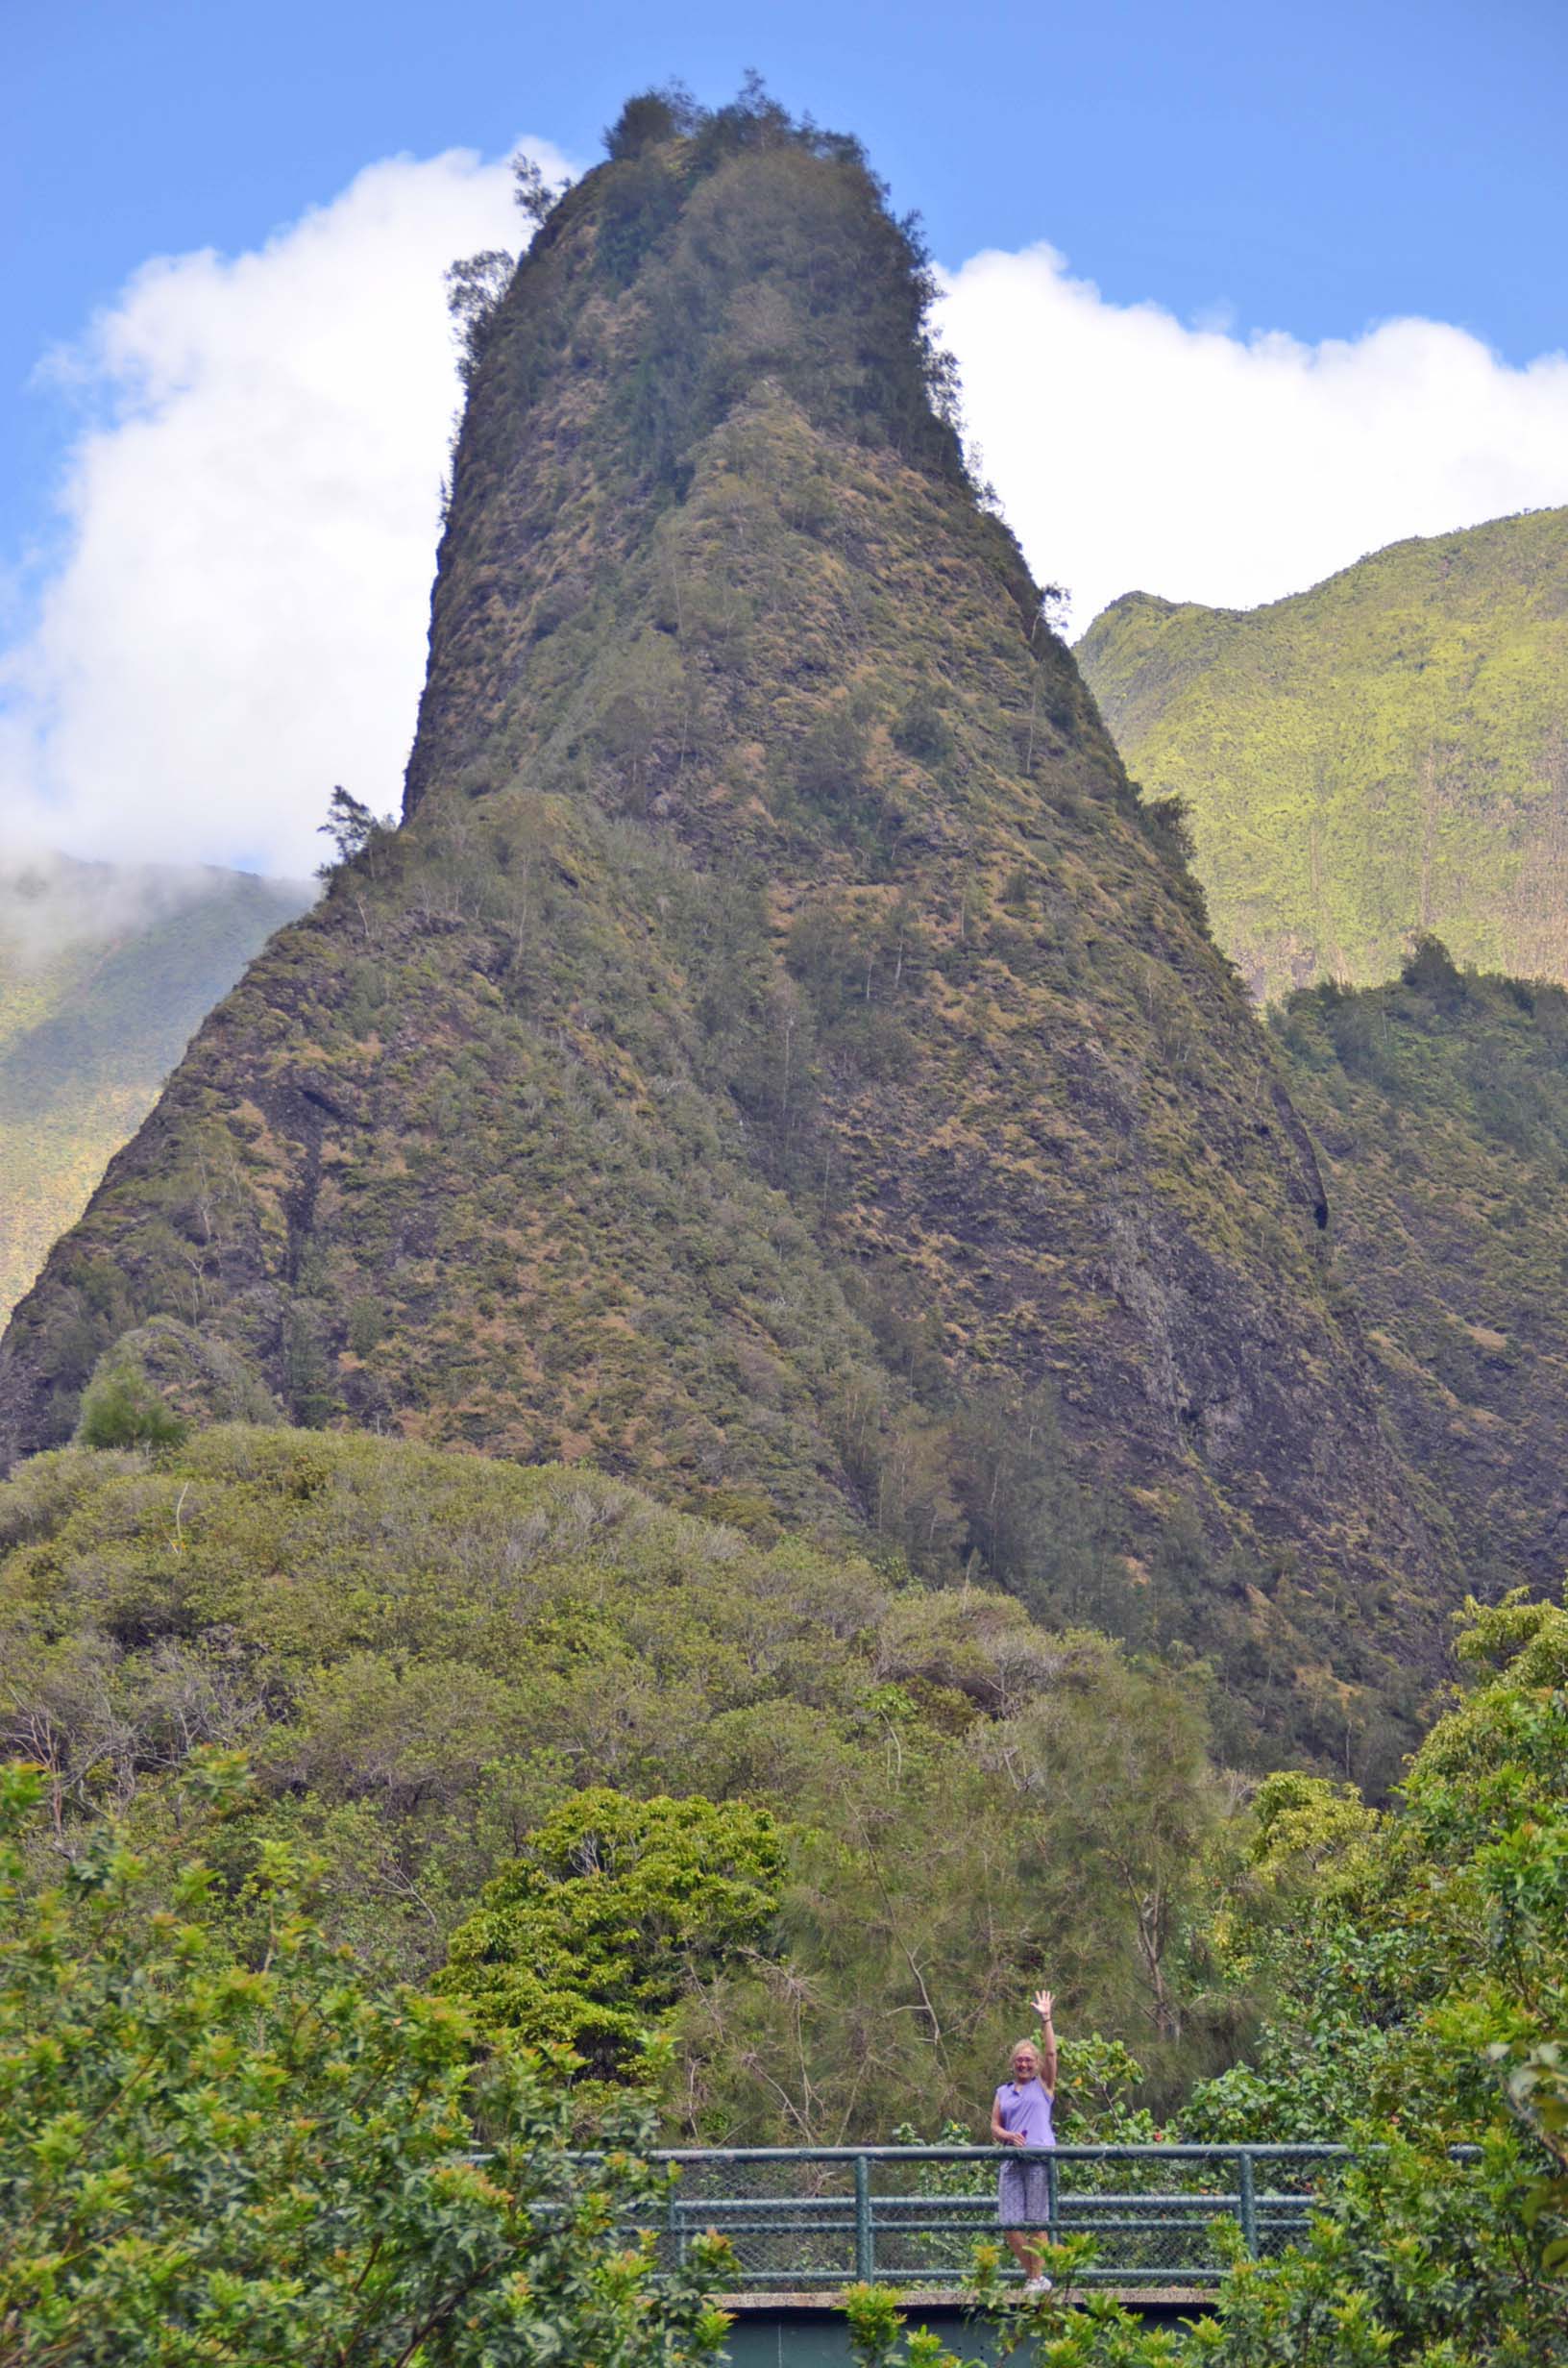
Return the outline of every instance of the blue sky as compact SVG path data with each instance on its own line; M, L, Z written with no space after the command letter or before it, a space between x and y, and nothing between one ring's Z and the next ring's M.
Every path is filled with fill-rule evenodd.
M674 73L715 101L753 63L786 103L861 135L901 206L919 206L943 264L1047 242L1075 286L1092 282L1103 353L1149 369L1192 365L1190 409L1200 423L1212 392L1242 377L1259 394L1256 478L1294 412L1248 338L1277 331L1313 351L1406 315L1463 332L1511 369L1483 431L1473 408L1429 433L1500 454L1532 431L1548 452L1542 384L1517 379L1522 366L1568 347L1567 0L1322 0L1287 8L1274 0L1033 0L1033 5L800 4L787 9L586 0L547 10L488 0L8 0L0 124L0 586L9 580L10 636L22 639L112 455L83 443L85 422L127 414L123 358L79 370L74 396L38 370L51 348L73 344L152 257L249 256L313 208L333 208L367 165L464 148L495 160L525 134L585 164L625 94ZM1399 456L1370 442L1354 468L1338 456L1358 421L1325 432L1322 465L1344 495L1336 540L1305 540L1275 576L1216 550L1209 569L1181 518L1147 547L1112 537L1102 570L1072 537L1062 492L1024 482L1087 308L1020 263L1008 281L971 276L953 316L969 341L988 459L1041 573L1058 574L1052 521L1093 601L1136 581L1237 602L1271 596L1400 531L1431 530L1495 507L1568 497L1545 461L1515 480L1499 464L1414 491L1404 507L1375 498ZM1484 353L1430 345L1390 373L1367 345L1349 403L1389 423L1409 387L1486 373ZM997 324L1039 296L1037 347L1007 346ZM1011 413L1000 390L1028 361L1035 410ZM1085 454L1110 510L1124 474L1112 457ZM1137 344L1139 307L1181 327ZM1228 328L1232 344L1201 353L1188 332ZM84 644L69 661L83 680L98 661ZM1237 504L1257 506L1260 486L1237 479ZM55 505L63 486L76 507L63 526ZM1146 483L1120 496L1158 508Z
M524 122L583 159L626 91L678 73L704 98L723 97L753 62L786 102L862 134L901 202L919 204L944 259L1046 236L1115 299L1156 298L1181 313L1225 301L1246 326L1341 335L1393 311L1418 311L1470 325L1515 362L1565 342L1562 234L1568 188L1568 9L1552 0L1108 0L825 5L813 0L783 8L585 0L547 9L504 0L9 0L0 214L6 227L3 384L12 393L43 342L64 334L147 254L211 243L239 247L335 191L370 158L462 145L500 150Z

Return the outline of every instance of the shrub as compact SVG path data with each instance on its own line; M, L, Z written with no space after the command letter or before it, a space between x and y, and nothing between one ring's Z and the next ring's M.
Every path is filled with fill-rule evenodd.
M894 730L895 745L927 768L940 769L950 762L955 750L954 736L929 684L917 687Z
M1177 867L1188 866L1195 860L1196 851L1189 806L1182 796L1171 795L1140 801L1137 810L1139 823L1145 836L1166 861Z
M617 120L602 134L610 161L619 162L638 158L647 150L692 131L697 113L689 95L676 85L637 93L626 101Z
M137 1368L123 1364L100 1370L85 1392L76 1438L79 1444L101 1449L144 1445L156 1447L177 1444L185 1437L187 1427Z

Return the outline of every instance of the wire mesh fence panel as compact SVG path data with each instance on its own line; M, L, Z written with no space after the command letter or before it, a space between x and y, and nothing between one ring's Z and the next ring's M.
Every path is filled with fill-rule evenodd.
M798 2152L787 2156L687 2155L677 2158L677 2175L664 2225L658 2232L661 2267L679 2261L692 2235L712 2229L728 2238L737 2261L736 2284L796 2290L843 2286L867 2274L864 2263L863 2212L857 2212L857 2158Z
M1314 2213L1329 2208L1353 2158L1348 2149L1277 2147L1254 2150L1256 2220L1252 2251L1261 2257L1273 2257L1305 2239Z
M998 2242L996 2171L992 2159L882 2155L869 2166L877 2278L907 2283L941 2285L961 2282L968 2274L976 2242Z

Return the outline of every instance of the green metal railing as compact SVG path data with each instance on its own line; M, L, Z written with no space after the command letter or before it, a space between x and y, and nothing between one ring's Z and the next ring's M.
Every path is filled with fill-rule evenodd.
M1225 2264L1210 2224L1231 2219L1248 2255L1275 2255L1305 2234L1311 2215L1350 2156L1336 2146L1060 2146L1047 2152L972 2147L674 2150L655 2157L678 2171L657 2233L661 2261L674 2268L695 2234L715 2229L729 2239L738 2260L733 2285L756 2293L826 2291L863 2281L936 2289L964 2282L976 2240L1000 2240L996 2174L1002 2161L1044 2163L1047 2206L1040 2232L1053 2242L1081 2235L1093 2241L1093 2260L1074 2282L1124 2287L1203 2288L1218 2284Z

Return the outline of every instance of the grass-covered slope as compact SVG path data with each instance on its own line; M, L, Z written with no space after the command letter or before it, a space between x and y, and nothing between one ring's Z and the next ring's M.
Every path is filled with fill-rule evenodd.
M760 1533L782 1518L954 1573L971 1559L1037 1604L1215 1646L1247 1698L1315 1748L1390 1704L1408 1720L1436 1659L1450 1564L1380 1425L1369 1359L1326 1293L1324 1200L1310 1144L1170 836L1135 797L1005 529L972 496L922 332L922 271L852 147L744 105L601 166L558 204L496 309L480 321L433 606L430 666L401 830L377 835L208 1021L147 1123L14 1318L0 1363L0 1430L12 1455L68 1437L93 1362L124 1331L160 1314L222 1339L300 1423L351 1423L524 1460L585 1457ZM1348 1636L1334 1606L1346 1586L1383 1590L1379 1625Z
M1451 1510L1467 1567L1482 1591L1528 1579L1550 1591L1568 1563L1568 1482L1562 1449L1568 1431L1568 997L1558 988L1458 971L1439 945L1424 944L1399 982L1352 994L1328 986L1296 996L1274 1019L1275 1035L1289 1062L1292 1095L1313 1130L1335 1212L1335 1262L1370 1319L1370 1341L1387 1375L1385 1395L1409 1458L1430 1474Z
M443 1962L450 1935L533 1829L581 1788L757 1803L785 1820L790 1878L767 1941L690 1986L675 2115L686 2132L821 2141L982 2111L1020 2007L1047 1963L1085 2030L1096 2019L1132 2038L1165 2079L1212 2060L1225 2025L1185 1928L1240 1801L1208 1758L1203 1689L1171 1670L1140 1671L1095 1637L1046 1635L1009 1598L975 1587L928 1592L790 1542L766 1551L585 1469L531 1468L369 1438L216 1426L159 1457L74 1449L34 1460L0 1494L0 1751L44 1764L65 1826L119 1801L164 1842L170 1775L202 1743L245 1749L258 1788L225 1860L234 1896L269 1837L324 1852L332 1927L381 1971L423 1982ZM1162 1902L1151 1942L1142 1892L1153 1885Z
M1568 510L1556 508L1387 548L1302 594L1246 613L1215 610L1132 594L1114 604L1090 626L1076 654L1127 764L1151 795L1180 795L1189 805L1201 876L1217 935L1258 994L1275 997L1322 977L1371 985L1397 973L1412 933L1434 931L1464 965L1568 981Z
M200 1022L272 932L303 909L310 888L239 874L83 863L53 857L0 861L0 1320L40 1270L51 1244L80 1215L113 1152L135 1132Z

